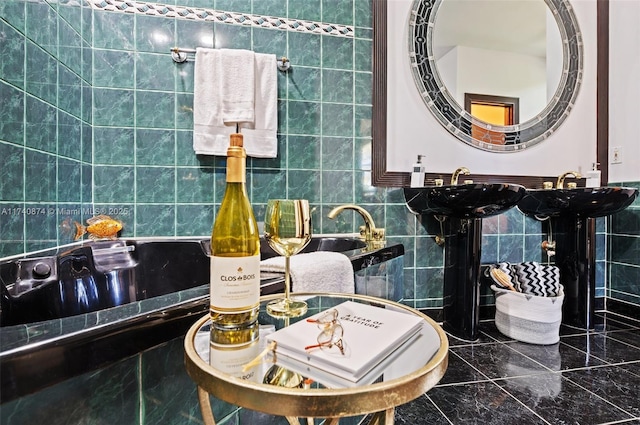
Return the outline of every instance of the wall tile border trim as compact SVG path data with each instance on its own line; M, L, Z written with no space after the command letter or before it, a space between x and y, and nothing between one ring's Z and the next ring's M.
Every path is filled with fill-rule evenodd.
M284 18L215 10L211 9L165 5L156 3L126 0L87 0L92 8L101 10L178 18L202 21L212 21L222 23L263 28L330 35L350 38L354 38L354 28L350 26Z

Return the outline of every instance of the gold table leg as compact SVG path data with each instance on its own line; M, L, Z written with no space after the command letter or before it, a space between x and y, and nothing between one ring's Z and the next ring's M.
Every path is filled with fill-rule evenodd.
M384 411L380 411L373 414L371 419L369 425L394 425L394 416L395 408L392 407Z
M209 395L205 390L198 386L198 397L202 416L205 425L216 425L216 423L212 412ZM373 414L369 422L369 425L394 425L394 416L395 408L392 407L384 411L380 411ZM340 418L326 418L324 424L327 425L339 425ZM286 419L290 425L300 425L300 420L296 417L287 416ZM313 425L314 421L313 418L306 418L307 425Z
M209 394L198 385L198 396L200 407L201 412L205 425L216 425L213 415L209 398Z

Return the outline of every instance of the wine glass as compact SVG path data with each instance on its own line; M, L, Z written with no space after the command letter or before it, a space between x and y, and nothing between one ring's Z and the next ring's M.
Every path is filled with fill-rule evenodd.
M271 248L280 255L285 257L285 271L284 298L273 300L266 307L269 314L274 317L297 317L307 312L307 305L305 301L290 299L290 257L303 249L309 242L311 238L311 224L309 204L307 200L299 200L279 199L268 201L264 224L265 238Z

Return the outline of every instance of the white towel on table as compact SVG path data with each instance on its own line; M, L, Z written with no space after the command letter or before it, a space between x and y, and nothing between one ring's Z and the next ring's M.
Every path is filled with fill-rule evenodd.
M325 251L318 251L310 253L298 254L290 257L290 265L291 287L292 292L317 292L340 293L355 293L354 274L351 262L347 256L340 253ZM285 258L281 256L271 258L261 261L261 271L285 273Z
M250 51L239 51L228 49L216 49L196 48L196 55L194 81L194 131L193 146L196 154L225 156L229 145L229 135L235 132L237 122L244 137L244 146L248 156L270 158L277 157L277 71L275 54L255 54Z

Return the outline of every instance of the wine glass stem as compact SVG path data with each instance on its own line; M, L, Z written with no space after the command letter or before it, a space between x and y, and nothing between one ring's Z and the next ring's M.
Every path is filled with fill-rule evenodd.
M285 259L285 285L284 289L285 297L285 303L288 304L290 303L290 256L286 254Z

